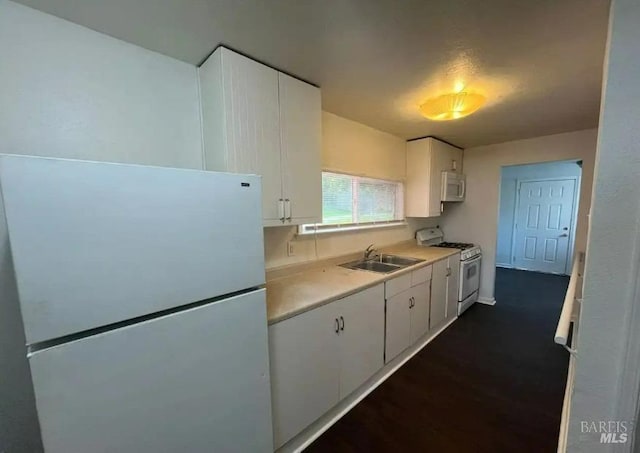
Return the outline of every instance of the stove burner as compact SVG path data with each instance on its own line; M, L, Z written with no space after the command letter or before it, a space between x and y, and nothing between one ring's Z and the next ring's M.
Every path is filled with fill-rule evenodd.
M468 243L446 242L442 242L440 243L435 245L436 247L453 248L454 248L462 250L468 249L474 247L474 244Z

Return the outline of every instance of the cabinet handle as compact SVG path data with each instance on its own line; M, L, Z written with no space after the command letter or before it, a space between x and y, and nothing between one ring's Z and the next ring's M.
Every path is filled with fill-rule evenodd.
M280 221L284 223L285 219L285 206L284 201L281 197L278 202L278 216Z
M284 200L285 204L285 214L286 220L291 221L292 217L291 202L288 198Z
M450 276L452 273L452 272L451 268L447 268L447 271L446 276Z
M414 299L412 296L409 300L410 303L409 308L413 308L414 304Z
M340 330L338 318L335 318L335 324L336 326L335 331L338 335Z
M343 316L340 316L341 325L340 330L343 331L344 331L345 326L345 322Z

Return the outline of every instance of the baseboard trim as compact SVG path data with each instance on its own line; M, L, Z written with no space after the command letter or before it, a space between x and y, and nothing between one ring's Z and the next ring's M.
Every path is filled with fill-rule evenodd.
M483 297L479 297L477 301L479 303L492 306L496 304L496 302L495 298L491 297L492 298Z
M420 340L386 365L363 384L360 388L340 402L333 408L291 440L278 449L277 453L301 452L345 415L354 407L400 368L457 319L456 317L443 323L440 327L436 327L434 331L428 333Z

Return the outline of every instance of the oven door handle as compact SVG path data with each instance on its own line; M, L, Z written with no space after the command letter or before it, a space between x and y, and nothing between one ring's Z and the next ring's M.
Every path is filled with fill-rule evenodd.
M482 259L482 255L479 255L469 260L463 260L462 259L461 264L464 265L472 264L481 260Z

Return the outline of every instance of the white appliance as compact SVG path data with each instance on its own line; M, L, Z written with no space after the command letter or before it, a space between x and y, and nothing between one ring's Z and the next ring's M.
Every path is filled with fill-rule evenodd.
M158 452L273 451L265 290L260 177L154 167L0 155L0 222L6 222L21 310L28 356L43 444L47 453L112 451L146 453Z
M441 229L437 228L426 228L416 232L416 237L418 245L423 246L429 246L453 248L461 250L458 295L458 317L473 304L477 301L479 292L482 253L479 246L469 243L443 242L444 235Z
M442 171L442 181L441 188L442 192L441 197L441 201L446 202L459 202L464 201L466 189L466 180L464 175L454 172Z

